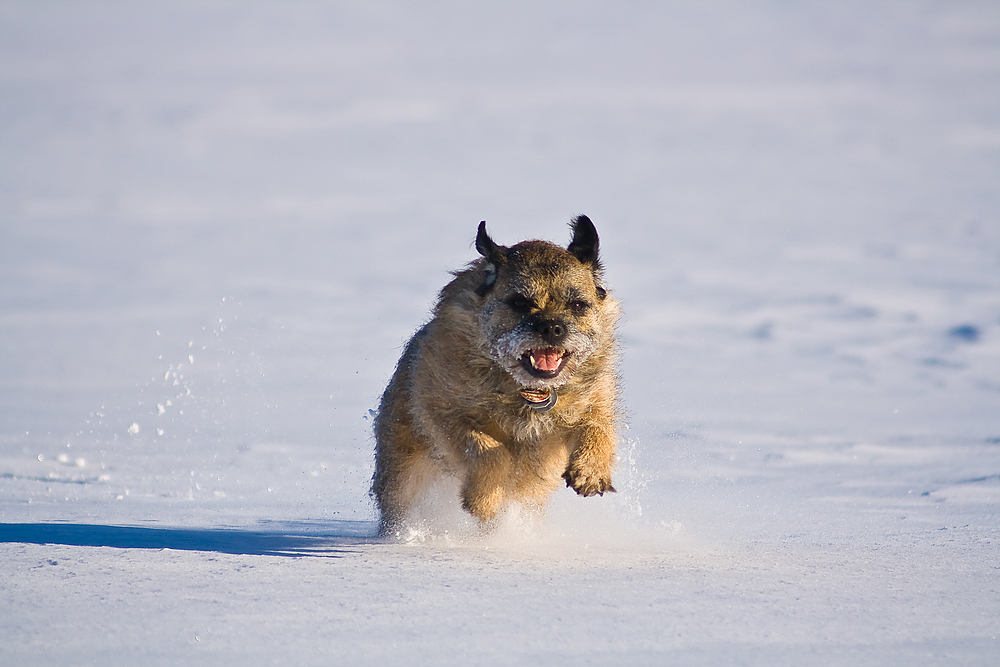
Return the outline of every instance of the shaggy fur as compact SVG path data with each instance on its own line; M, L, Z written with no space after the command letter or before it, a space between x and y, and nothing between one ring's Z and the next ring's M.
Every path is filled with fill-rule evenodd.
M602 284L597 232L588 217L580 216L572 221L573 239L567 249L539 240L521 242L509 248L495 244L481 222L475 246L483 257L470 264L442 289L431 319L409 342L384 393L375 422L376 467L371 490L381 514L380 531L386 535L397 532L420 494L444 475L460 480L462 508L488 523L509 500L539 507L562 480L583 497L612 492L611 471L614 456L617 384L615 366L618 304Z

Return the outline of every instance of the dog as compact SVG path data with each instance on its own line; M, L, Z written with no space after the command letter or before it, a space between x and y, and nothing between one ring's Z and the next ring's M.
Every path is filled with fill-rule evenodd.
M475 246L480 255L441 290L431 318L408 342L382 398L374 420L375 464L371 492L380 514L380 535L397 535L418 499L433 483L449 476L459 481L462 508L487 526L510 501L540 508L562 481L584 497L614 492L611 477L616 441L618 380L616 369L619 305L603 282L597 231L588 216L578 216L571 221L572 239L566 248L541 240L524 241L510 247L498 245L487 233L485 221L479 225Z

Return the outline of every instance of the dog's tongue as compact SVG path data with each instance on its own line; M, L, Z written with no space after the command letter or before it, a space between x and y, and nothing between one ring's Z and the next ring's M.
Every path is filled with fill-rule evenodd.
M562 359L563 354L561 350L553 348L538 350L532 351L532 357L534 361L534 366L541 371L550 372L558 369Z

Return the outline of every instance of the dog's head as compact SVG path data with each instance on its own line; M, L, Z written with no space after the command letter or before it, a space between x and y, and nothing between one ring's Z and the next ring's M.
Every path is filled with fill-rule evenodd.
M602 268L598 258L599 240L594 224L584 215L572 221L572 240L566 249L545 241L527 241L508 247L497 245L487 233L484 222L479 225L476 247L481 255L482 281L476 292L483 302L479 314L480 346L522 386L537 389L559 387L569 382L592 355L611 339L615 322L608 311L613 308L602 282Z

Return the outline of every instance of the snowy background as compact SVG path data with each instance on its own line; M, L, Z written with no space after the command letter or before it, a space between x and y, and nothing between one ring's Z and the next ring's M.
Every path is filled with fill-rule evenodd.
M996 665L1000 660L1000 10L995 3L576 2L440 3L4 2L0 2L0 658L3 664L527 664ZM581 499L563 489L540 524L509 523L498 535L477 538L461 525L402 544L377 541L367 490L373 463L369 416L407 338L423 321L448 272L473 259L475 226L484 218L500 244L535 236L566 243L569 218L583 212L599 227L609 282L624 304L622 377L629 429L623 430L613 498Z

